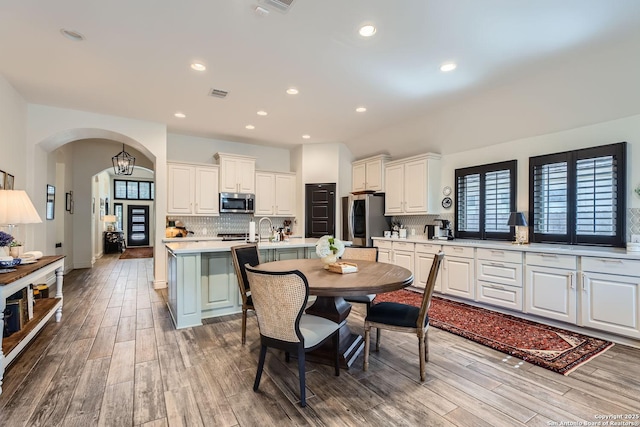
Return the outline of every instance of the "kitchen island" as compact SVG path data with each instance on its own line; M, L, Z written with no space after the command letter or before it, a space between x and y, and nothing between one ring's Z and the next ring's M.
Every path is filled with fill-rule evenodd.
M191 241L172 241L165 244L168 260L168 305L174 323L177 329L201 325L203 319L242 312L242 302L240 297L230 249L233 246L245 244L241 241L223 241L217 240ZM316 258L315 245L318 239L296 238L281 242L260 242L258 246L262 262L293 259Z

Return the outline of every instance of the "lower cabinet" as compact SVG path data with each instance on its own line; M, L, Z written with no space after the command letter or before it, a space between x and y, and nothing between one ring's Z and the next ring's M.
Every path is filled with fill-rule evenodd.
M230 253L228 252L219 252L217 253L203 253L201 263L201 308L202 318L205 318L240 312L242 304L236 277Z
M523 298L522 253L513 251L493 250L478 248L476 265L477 269L476 300L485 303L510 309L519 311L523 311Z
M577 277L576 270L577 264L575 256L571 256L541 253L528 253L526 262L525 297L525 312L531 314L575 324L577 320L577 306L576 289Z
M374 240L374 246L378 248L378 262L390 263L391 264L393 263L392 256L392 242L388 241L378 240Z
M640 339L640 276L640 261L628 260L583 257L582 266L583 271L582 280L581 306L582 310L582 325Z
M406 242L394 241L392 245L392 258L393 264L403 267L414 273L414 243Z
M413 286L417 288L424 289L428 279L435 255L441 250L441 245L416 243L415 248L415 259L414 282ZM442 292L442 269L437 277L434 289L437 292Z
M470 247L452 246L445 246L443 249L445 255L442 268L442 293L474 300L475 298L475 271L474 248Z

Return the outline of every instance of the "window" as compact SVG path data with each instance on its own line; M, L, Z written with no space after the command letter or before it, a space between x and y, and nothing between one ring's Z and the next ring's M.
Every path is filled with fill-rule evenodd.
M114 191L115 199L134 200L154 200L154 183L147 181L123 180L114 180Z
M457 238L467 238L507 240L513 238L513 232L507 224L510 213L515 211L517 160L509 161L455 170L456 188L456 204L455 215Z
M572 244L586 244L610 246L624 246L625 239L624 226L626 206L625 200L626 154L626 142L530 158L530 190L529 188L531 238L531 242L554 242Z

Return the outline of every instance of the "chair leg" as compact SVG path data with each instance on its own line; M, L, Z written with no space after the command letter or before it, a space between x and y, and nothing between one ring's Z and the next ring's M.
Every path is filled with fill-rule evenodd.
M339 330L334 333L333 342L333 344L335 349L334 358L335 376L339 376L340 374L339 357L340 348L339 350Z
M369 362L370 340L370 331L371 327L367 325L365 325L365 336L364 340L365 340L364 354L363 371L367 371L368 370Z
M429 345L428 334L428 330L426 331L425 332L424 340L425 344L425 361L428 362L429 360Z
M425 347L425 338L422 334L418 334L419 348L419 354L420 376L420 381L425 381L426 360Z
M260 352L258 369L257 371L253 389L255 391L257 391L259 386L266 356L267 346L261 344L261 348Z
M246 334L247 314L247 309L243 309L242 318L242 344L243 346L246 342Z
M379 351L380 347L381 335L381 330L378 326L378 328L376 328L376 351Z
M300 387L300 407L306 407L306 397L305 374L305 352L304 348L301 344L298 349L298 364Z

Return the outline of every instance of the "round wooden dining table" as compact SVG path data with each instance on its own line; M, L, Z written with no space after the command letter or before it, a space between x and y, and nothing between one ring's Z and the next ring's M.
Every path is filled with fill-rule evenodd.
M293 259L258 264L255 268L265 271L288 271L297 270L304 274L309 284L309 294L317 296L315 302L307 309L306 313L323 317L341 324L339 345L340 363L343 368L351 366L364 346L363 336L351 332L347 325L346 320L351 310L351 304L345 301L343 297L360 295L375 294L393 291L409 286L413 283L413 275L410 270L396 265L379 262L357 260L351 261L347 259L341 260L357 265L358 272L342 274L332 272L324 268L324 264L318 259ZM307 355L307 360L333 365L333 345L329 342Z

